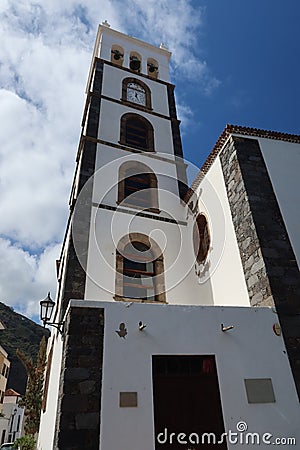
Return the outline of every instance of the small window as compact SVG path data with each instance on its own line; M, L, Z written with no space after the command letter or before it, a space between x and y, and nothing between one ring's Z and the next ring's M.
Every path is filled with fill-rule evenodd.
M117 45L113 45L112 47L111 54L111 62L119 66L123 66L124 55L124 51L123 48Z
M148 166L136 161L128 161L120 166L119 173L118 200L119 204L123 202L127 205L131 205L143 209L151 210L155 212L159 212L158 207L158 198L157 179L154 173L150 170Z
M160 249L156 243L151 240L145 235L138 233L134 233L121 239L118 245L118 249L116 255L116 294L115 298L118 300L125 300L127 299L139 301L165 301L165 294L163 268L163 257Z
M131 114L129 113L122 116L121 121L121 131L120 142L129 146L134 147L146 151L154 151L153 132L153 128L149 121L142 116L135 114Z
M125 134L125 141L130 145L136 146L145 149L147 149L148 145L147 138L147 129L144 122L142 121L138 118L131 118L133 119L127 121L126 125Z
M144 300L155 301L155 296L153 278L155 274L155 268L153 260L153 256L148 246L140 242L131 242L125 247L123 261L123 297L127 298Z
M199 264L204 263L207 257L209 251L210 245L210 237L207 219L204 214L199 214L196 219L193 230L193 242L196 259Z
M135 204L142 207L151 207L151 199L149 193L150 182L149 175L141 173L125 178L124 187L124 199L125 199L131 196L133 199Z

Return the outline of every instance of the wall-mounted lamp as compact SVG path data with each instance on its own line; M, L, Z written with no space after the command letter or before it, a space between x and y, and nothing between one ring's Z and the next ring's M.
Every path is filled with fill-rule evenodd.
M234 328L234 327L233 325L227 326L225 328L224 324L221 324L221 331L224 332L228 331Z
M40 301L40 318L43 323L44 327L47 325L55 327L62 335L64 331L64 322L58 322L56 323L50 322L53 311L55 304L55 302L51 299L49 291L47 296L44 300Z
M147 325L145 324L141 321L139 323L139 330L142 331L145 329Z

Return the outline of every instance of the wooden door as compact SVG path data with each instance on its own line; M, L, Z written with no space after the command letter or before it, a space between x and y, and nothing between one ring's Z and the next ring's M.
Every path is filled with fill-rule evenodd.
M179 356L153 356L153 377L154 417L156 450L160 450L215 449L223 450L227 449L226 443L217 443L221 438L224 428L222 411L216 367L214 356ZM214 433L216 440L215 445L213 436L203 436L203 433ZM186 437L178 435L183 432ZM197 441L197 435L199 439L199 445ZM187 441L186 445L181 443ZM202 444L202 435L204 440ZM159 440L157 438L160 433Z

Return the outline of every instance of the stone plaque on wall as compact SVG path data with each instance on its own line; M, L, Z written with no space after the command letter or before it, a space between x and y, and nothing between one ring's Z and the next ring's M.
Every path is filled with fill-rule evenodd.
M244 379L248 402L249 403L271 403L276 402L271 378L264 378L260 379Z
M137 407L137 392L120 392L119 402L119 406L122 407Z

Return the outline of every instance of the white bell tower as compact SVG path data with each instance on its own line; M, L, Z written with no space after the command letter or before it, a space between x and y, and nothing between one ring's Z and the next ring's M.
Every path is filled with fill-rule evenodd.
M167 292L177 284L178 275L182 270L182 261L178 256L187 224L186 209L182 199L186 191L186 167L183 161L181 141L174 96L174 86L169 81L169 62L171 54L162 43L159 48L114 30L106 23L99 26L87 87L87 99L83 121L83 130L77 158L78 163L71 196L72 224L69 233L72 244L65 254L65 258L70 260L70 247L79 263L74 277L74 268L66 274L61 303L61 316L63 316L69 299L75 297L94 300L113 301L179 302L180 293L169 299ZM172 271L166 270L172 266Z
M299 427L299 405L277 316L273 308L251 307L247 288L262 281L256 274L262 267L260 259L249 268L250 250L260 240L246 237L243 224L251 218L237 160L235 144L239 152L255 152L256 157L242 159L256 189L256 170L251 169L259 158L258 144L231 134L243 134L243 130L226 130L206 162L205 175L199 173L187 196L186 166L182 158L181 141L174 96L174 86L169 81L169 53L163 44L159 48L113 30L105 22L99 28L89 76L76 169L70 200L70 216L60 259L57 264L58 278L57 310L52 325L59 325L49 340L48 356L38 450L91 450L180 448L198 448L203 436L214 434L221 450L232 450L232 445L223 438L228 430L246 431L248 426L252 434L294 436ZM253 195L252 212L261 218L261 206ZM232 213L241 218L233 224ZM243 233L235 230L234 225L240 226ZM224 172L228 179L228 187L224 181ZM274 258L268 246L265 251ZM268 208L269 195L264 200ZM242 248L242 263L238 243Z

